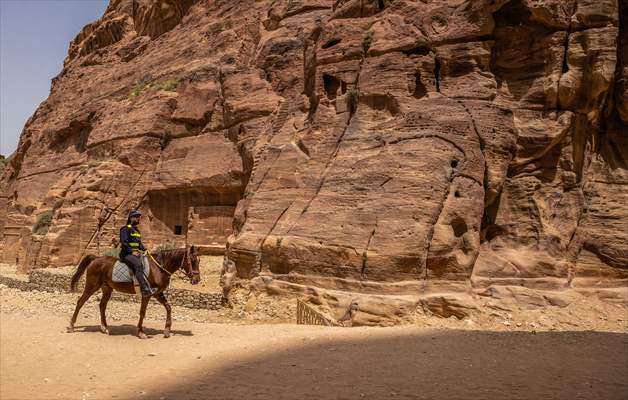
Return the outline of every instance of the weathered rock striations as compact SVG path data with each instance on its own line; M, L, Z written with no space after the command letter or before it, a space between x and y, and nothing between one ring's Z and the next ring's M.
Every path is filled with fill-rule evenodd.
M459 316L469 307L464 299L508 293L518 300L543 299L571 290L626 302L628 298L628 171L628 5L614 0L431 0L278 0L274 1L112 0L103 17L85 27L71 44L63 70L53 81L50 94L24 127L19 146L2 174L2 258L23 268L74 264L84 252L110 249L129 207L145 210L144 235L155 245L165 242L226 245L227 287L237 277L251 279L252 287L274 293L293 292L334 312L358 301L362 323L395 323L408 320L416 310ZM53 216L49 228L33 232L31 228L45 214ZM535 290L552 291L552 296L539 295Z

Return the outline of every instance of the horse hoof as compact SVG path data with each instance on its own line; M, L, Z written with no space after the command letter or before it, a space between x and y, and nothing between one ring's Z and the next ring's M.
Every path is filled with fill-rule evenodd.
M109 331L107 327L102 325L101 324L100 329L103 334L109 335Z
M167 329L165 330L164 331L164 338L169 338L171 335L170 331L171 330Z
M74 328L72 326L68 326L66 329L67 333L72 333L74 332Z
M139 332L138 334L138 338L142 339L146 339L149 337L143 332Z

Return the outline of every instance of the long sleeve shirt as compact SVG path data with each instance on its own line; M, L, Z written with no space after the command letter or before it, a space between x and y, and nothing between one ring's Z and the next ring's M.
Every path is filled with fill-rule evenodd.
M120 228L120 245L121 243L120 259L134 251L140 250L144 251L145 247L141 240L141 235L138 228L130 224L126 224L126 225Z

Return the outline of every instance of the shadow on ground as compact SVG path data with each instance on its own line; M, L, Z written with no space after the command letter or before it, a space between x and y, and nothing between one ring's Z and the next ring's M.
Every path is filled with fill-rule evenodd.
M189 377L176 386L153 388L151 395L138 397L144 399L430 399L627 399L628 392L628 335L619 333L583 332L548 332L535 334L524 332L428 331L424 333L363 340L347 340L317 339L308 343L262 356L243 355L241 360L216 370L206 365L190 371Z
M121 336L128 335L135 336L137 331L136 325L124 324L122 325L109 325L108 327L110 336ZM91 325L87 326L76 326L73 333L90 332L100 332L100 325ZM152 336L163 335L163 329L156 329L146 327L142 328L147 335ZM186 336L193 336L193 333L189 330L171 330L171 334Z

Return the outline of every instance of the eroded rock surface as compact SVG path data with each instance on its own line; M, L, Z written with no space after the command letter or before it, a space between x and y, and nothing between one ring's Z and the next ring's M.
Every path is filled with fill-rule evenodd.
M622 300L628 280L627 124L628 120L627 5L618 1L444 0L419 2L403 0L280 0L272 1L112 0L104 16L85 27L71 44L63 70L53 81L50 95L26 124L18 147L2 176L2 259L27 268L75 264L83 253L110 249L128 209L136 206L145 211L144 232L150 243L225 244L230 286L234 278L254 279L254 286L272 292L292 291L333 310L356 302L370 306L369 323L400 322L419 307L439 310L468 309L445 292L471 296L490 295L493 285L524 286L532 290L616 290ZM31 230L47 213L52 217L48 229Z

